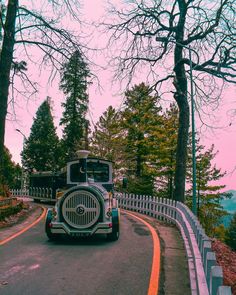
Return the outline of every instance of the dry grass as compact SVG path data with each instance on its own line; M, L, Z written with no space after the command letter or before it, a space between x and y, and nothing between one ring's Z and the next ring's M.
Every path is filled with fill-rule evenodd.
M228 246L222 242L218 240L214 239L212 243L212 247L213 251L215 251L218 264L222 267L223 271L224 279L224 285L231 286L233 295L236 295L236 252L234 251Z

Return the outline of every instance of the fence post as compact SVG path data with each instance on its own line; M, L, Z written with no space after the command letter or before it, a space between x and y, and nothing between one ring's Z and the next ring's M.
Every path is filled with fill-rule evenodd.
M207 282L208 287L210 290L210 283L211 269L212 267L217 265L216 257L214 252L207 252L206 259L206 263L204 271L205 271Z
M231 291L231 287L227 286L221 286L218 288L217 295L232 295Z
M212 251L211 246L211 241L209 240L204 240L203 243L202 251L201 255L203 260L204 269L205 268L206 262L206 258L207 252L211 252Z
M210 295L217 295L217 291L219 287L223 285L223 275L222 268L219 266L214 266L211 268L210 283Z

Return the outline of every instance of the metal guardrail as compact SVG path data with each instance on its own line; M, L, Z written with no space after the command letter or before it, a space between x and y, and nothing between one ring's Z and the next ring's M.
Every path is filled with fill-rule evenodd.
M223 286L223 275L222 268L217 265L215 253L212 251L210 238L206 235L204 230L195 216L185 204L168 199L141 195L116 193L116 197L118 201L119 207L125 209L145 214L166 222L175 224L180 230L184 243L187 255L190 281L191 287L191 295L231 295L231 288L227 286Z

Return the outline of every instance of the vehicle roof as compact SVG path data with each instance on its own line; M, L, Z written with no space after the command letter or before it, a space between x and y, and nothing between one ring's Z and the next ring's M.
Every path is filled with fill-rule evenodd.
M57 176L58 174L58 172L46 171L39 171L37 172L33 172L29 175L32 176L46 176L44 177L49 176Z
M107 162L111 163L115 163L114 162L103 158L93 157L88 157L87 160L95 160ZM73 159L67 162L68 163L80 160L79 158L74 158L76 159Z

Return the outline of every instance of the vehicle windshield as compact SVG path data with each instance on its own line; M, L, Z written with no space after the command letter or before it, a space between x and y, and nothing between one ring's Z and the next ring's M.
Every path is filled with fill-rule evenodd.
M102 183L109 182L109 165L105 163L90 161L88 161L87 164L87 174L88 178L92 179L94 182L98 182ZM80 182L80 175L79 169L80 171L80 165L79 163L75 163L70 166L70 178L72 182Z
M109 180L109 165L104 163L92 162L88 162L87 165L87 172L88 178L90 178L94 180L94 182L108 182Z

